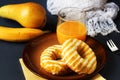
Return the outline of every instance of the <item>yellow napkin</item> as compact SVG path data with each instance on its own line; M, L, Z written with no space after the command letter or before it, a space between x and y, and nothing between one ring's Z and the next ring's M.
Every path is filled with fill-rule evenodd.
M19 59L23 72L26 80L48 80L42 77L40 77L31 72L24 64L22 59ZM97 74L96 76L91 79L92 80L107 80L100 75L101 74Z

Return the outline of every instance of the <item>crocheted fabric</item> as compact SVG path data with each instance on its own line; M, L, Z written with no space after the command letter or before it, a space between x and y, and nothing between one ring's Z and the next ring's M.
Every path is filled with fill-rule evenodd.
M100 10L95 10L87 12L87 18L86 23L88 31L88 35L92 36L93 37L97 35L99 33L105 36L106 35L114 31L119 32L116 25L113 21L114 18L116 17L119 10L119 8L115 3L111 2L112 3L108 3L105 5L104 6L103 10L98 9Z
M99 8L103 6L106 2L108 0L47 0L47 8L49 12L53 15L57 15L59 10L66 7L76 7L82 10L89 10L95 8Z

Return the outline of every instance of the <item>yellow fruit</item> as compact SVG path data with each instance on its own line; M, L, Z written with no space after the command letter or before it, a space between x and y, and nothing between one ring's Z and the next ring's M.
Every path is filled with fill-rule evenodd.
M49 32L47 31L43 31L39 29L25 28L11 28L3 26L0 26L0 40L8 41L13 42L21 42L30 40L41 35L44 35L42 34Z
M44 8L39 4L34 2L26 2L28 3L14 4L5 5L1 7L0 8L0 15L1 17L11 19L16 21L22 25L23 27L32 28L40 28L44 27L44 26L46 23L46 12Z

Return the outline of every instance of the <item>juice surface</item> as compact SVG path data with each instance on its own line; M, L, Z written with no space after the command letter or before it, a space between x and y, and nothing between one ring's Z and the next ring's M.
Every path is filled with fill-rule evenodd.
M78 21L67 21L62 23L57 26L57 34L58 42L61 44L66 40L70 38L75 38L85 41L86 39L87 30L85 25L82 23Z

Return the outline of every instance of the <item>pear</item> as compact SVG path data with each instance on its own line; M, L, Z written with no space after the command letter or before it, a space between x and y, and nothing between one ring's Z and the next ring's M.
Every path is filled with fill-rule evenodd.
M29 28L40 28L44 27L44 26L46 23L46 12L44 8L43 9L42 5L39 4L34 2L25 2L27 3L12 4L5 5L1 7L0 8L0 17L11 19L16 21L24 27Z
M13 28L5 26L0 26L0 40L2 40L12 42L23 42L28 41L42 35L49 32L50 31L44 31L40 29L26 28Z

